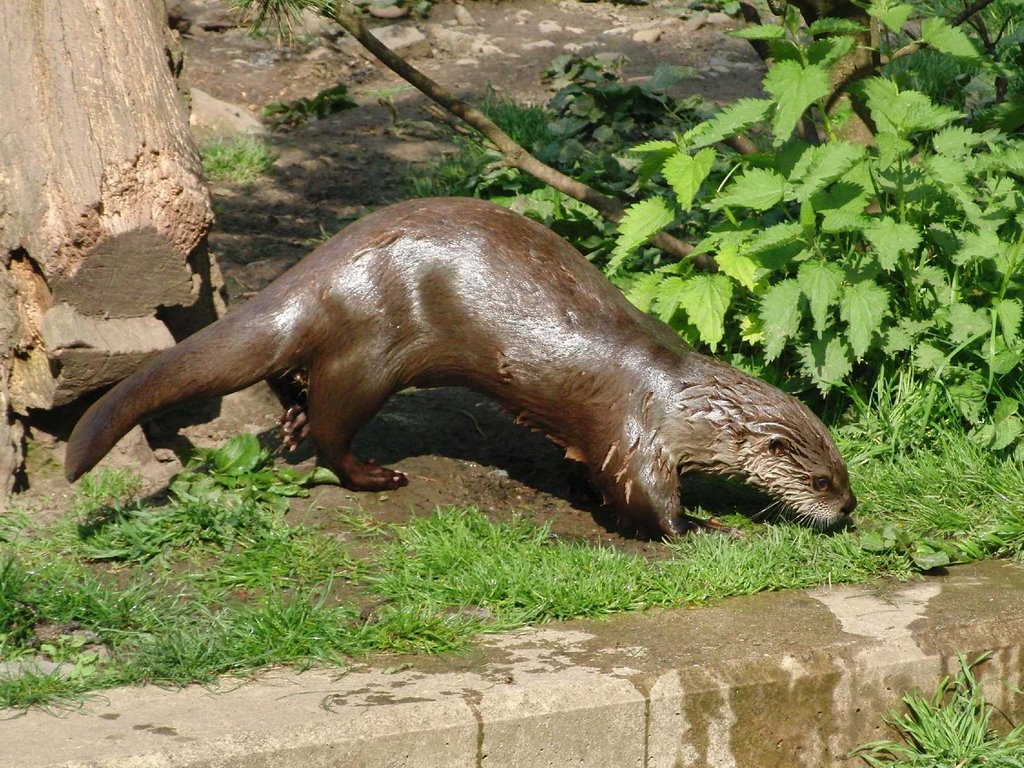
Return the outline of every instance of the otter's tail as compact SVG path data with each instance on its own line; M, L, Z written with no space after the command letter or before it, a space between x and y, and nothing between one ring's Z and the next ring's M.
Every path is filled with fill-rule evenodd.
M223 395L243 388L294 365L293 361L281 359L280 349L286 345L274 344L273 322L261 322L247 306L206 327L159 355L147 365L119 383L91 406L75 426L66 448L65 475L72 482L96 465L129 430L143 419L170 406L187 401Z

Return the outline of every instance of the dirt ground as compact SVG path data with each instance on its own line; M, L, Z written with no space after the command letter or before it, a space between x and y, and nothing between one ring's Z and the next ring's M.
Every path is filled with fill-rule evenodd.
M187 83L216 97L256 112L269 102L309 97L341 81L360 106L268 138L279 157L269 175L253 186L215 182L211 188L217 218L209 242L220 263L231 303L242 302L310 250L315 243L371 209L404 198L403 179L409 169L453 150L443 134L423 136L424 98L327 25L300 31L290 45L247 35L217 1L192 0L183 27ZM721 14L683 11L682 3L660 1L644 5L542 0L466 1L461 12L452 2L437 2L428 18L380 21L378 26L416 27L426 39L405 55L419 68L466 100L476 101L490 88L525 102L544 103L552 95L540 75L555 57L567 52L617 54L626 56L625 80L634 82L649 77L658 61L695 67L699 74L677 86L679 96L697 94L719 103L757 94L762 65L747 43L724 36L735 24ZM475 505L496 518L517 512L551 524L555 535L601 542L654 554L661 546L615 531L610 514L571 489L573 473L558 449L541 436L515 425L489 400L461 389L402 393L360 434L358 452L409 474L410 486L384 494L357 494L335 487L316 487L310 498L293 503L291 517L330 526L339 508L359 508L383 521L399 521L444 504ZM149 442L157 448L155 460L137 433L110 462L140 468L156 486L177 467L169 448L181 456L191 444L212 445L239 431L256 431L273 447L278 405L263 387L226 398L217 419L178 432L176 423L147 427ZM764 501L754 494L712 484L687 483L686 489L699 488L695 500L716 513L760 508ZM313 465L310 446L287 460ZM67 487L49 490L66 498Z

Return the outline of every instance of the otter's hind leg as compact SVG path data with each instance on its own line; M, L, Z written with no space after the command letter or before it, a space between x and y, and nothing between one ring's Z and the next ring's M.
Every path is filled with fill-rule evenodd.
M357 431L372 418L395 389L390 383L376 380L364 365L337 366L329 363L316 366L310 371L307 410L309 433L324 464L337 474L342 485L352 490L363 491L377 491L390 490L407 485L408 479L404 473L362 461L351 452L351 442Z

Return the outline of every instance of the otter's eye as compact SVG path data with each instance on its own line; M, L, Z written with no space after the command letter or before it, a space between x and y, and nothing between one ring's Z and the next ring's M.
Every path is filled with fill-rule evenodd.
M768 442L768 448L771 454L775 456L782 456L790 452L790 444L785 438L775 437Z
M830 479L824 476L817 476L812 480L812 485L815 491L822 492L830 490L832 486Z

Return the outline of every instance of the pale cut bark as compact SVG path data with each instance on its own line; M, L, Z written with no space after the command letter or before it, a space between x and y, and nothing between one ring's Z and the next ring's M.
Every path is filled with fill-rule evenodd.
M156 350L215 318L220 311L219 276L205 245L212 211L176 76L181 66L175 36L167 29L165 0L22 0L6 3L0 17L0 494L9 490L19 458L21 434L15 420L74 400L111 380Z

